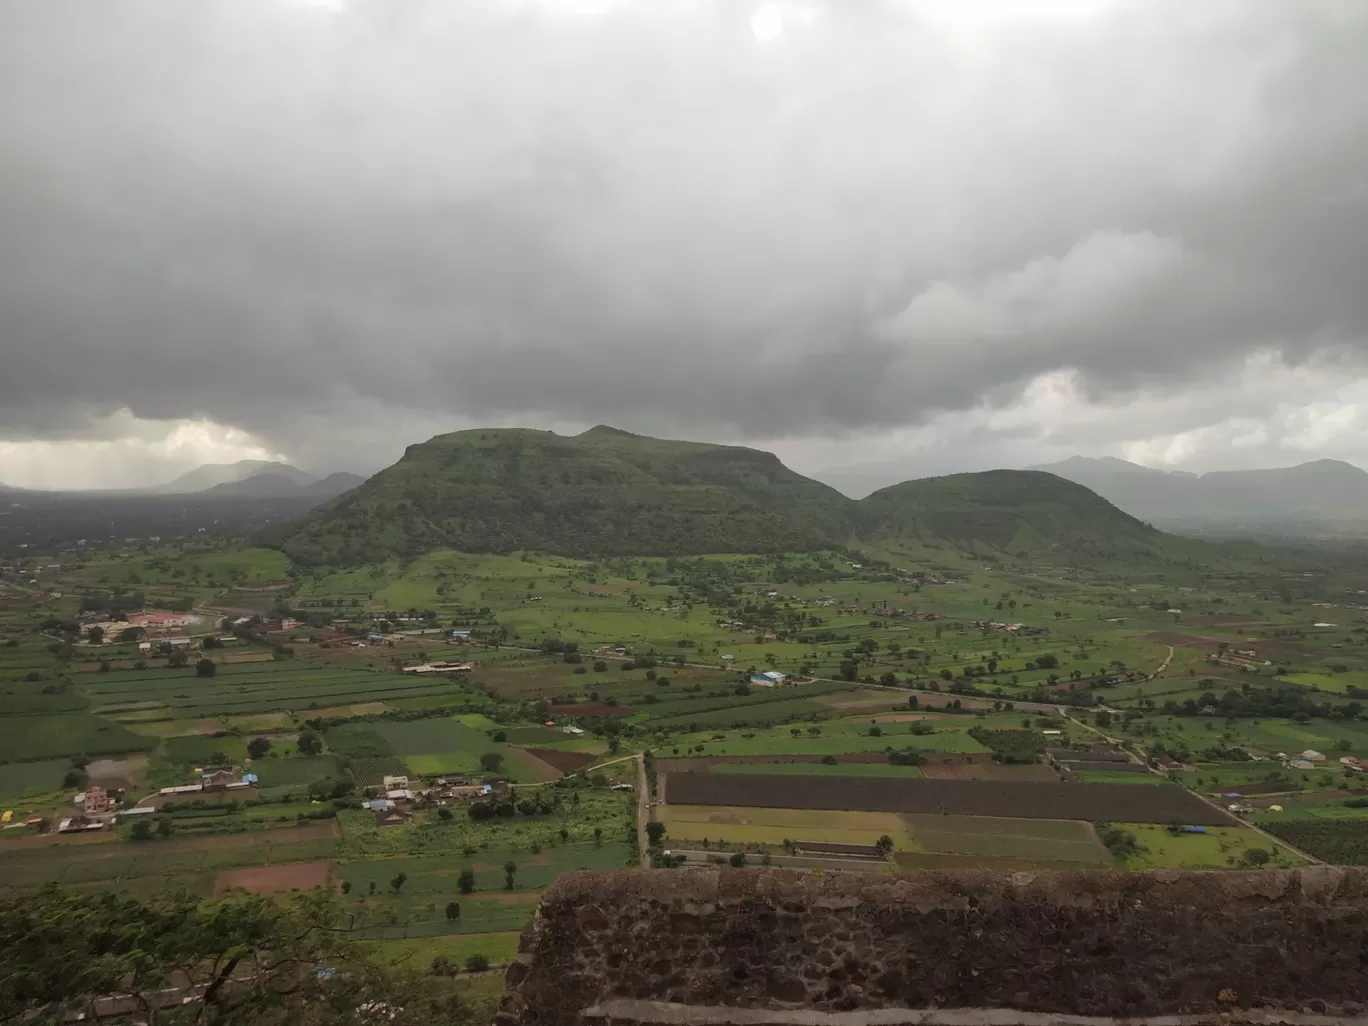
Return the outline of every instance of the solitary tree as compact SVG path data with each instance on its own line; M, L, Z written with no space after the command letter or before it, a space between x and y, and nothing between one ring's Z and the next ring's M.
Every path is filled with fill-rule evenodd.
M296 742L298 753L305 756L313 756L322 751L322 741L313 731L306 730L301 732Z
M646 824L646 832L650 846L658 846L666 833L666 824L659 821L651 821Z
M407 874L401 870L390 880L390 886L396 895L401 891L407 879Z
M461 894L471 894L475 889L475 875L472 868L467 867L461 870L458 876L457 885Z
M744 852L735 852L730 858L730 864L734 867L742 867L746 865L746 856Z
M445 908L445 915L448 920L457 920L460 916L460 905L455 901L449 901Z
M133 840L145 841L152 839L152 826L145 818L135 821L132 827L130 835Z
M213 677L216 672L216 664L211 660L206 658L199 660L196 664L196 676L203 678Z
M894 843L890 836L885 834L878 839L875 846L881 856L886 857L893 849Z
M505 889L512 890L514 886L515 877L518 869L517 865L513 860L509 860L504 863L505 883Z
M480 764L484 771L488 773L496 773L500 770L503 760L502 754L495 752L489 752L480 756Z
M262 737L255 737L247 744L247 750L250 757L254 759L259 759L263 757L270 751L272 744L269 739Z
M91 644L100 645L103 643L104 633L103 629L98 626L92 626L87 632L87 637Z
M482 954L473 954L466 959L465 966L468 972L485 972L489 967L489 961L488 957Z
M603 832L601 827L597 826L594 829L594 838L596 846L601 845L602 836Z

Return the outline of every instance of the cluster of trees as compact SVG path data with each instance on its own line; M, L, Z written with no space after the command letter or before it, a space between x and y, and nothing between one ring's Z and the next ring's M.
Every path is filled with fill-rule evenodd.
M147 1022L189 1022L262 1026L357 1026L383 1021L389 1026L471 1026L478 1018L445 979L372 962L362 944L349 939L355 914L322 890L283 897L243 896L204 904L191 895L164 895L144 900L117 893L69 893L53 887L0 902L0 1022L55 1023L95 1018L96 1001L116 995L128 998L130 1019Z
M483 821L496 818L512 818L518 814L528 817L549 815L559 808L559 794L550 799L540 792L534 796L518 800L511 792L499 797L472 801L467 806L467 811L470 818L477 821Z
M1364 707L1358 700L1338 705L1318 704L1297 688L1291 686L1278 688L1243 687L1239 690L1225 690L1219 696L1213 691L1204 692L1195 699L1188 699L1180 703L1170 699L1162 704L1162 712L1167 715L1197 716L1212 715L1228 718L1251 717L1255 718L1276 717L1302 722L1318 716L1347 719L1358 719L1363 713Z

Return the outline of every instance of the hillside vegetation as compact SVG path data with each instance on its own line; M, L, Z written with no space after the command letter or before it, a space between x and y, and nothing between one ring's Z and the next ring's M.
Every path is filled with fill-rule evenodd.
M1084 487L1043 472L997 471L912 481L881 490L858 502L787 468L772 454L743 447L654 439L600 426L574 437L523 429L478 429L439 436L408 448L403 458L362 485L322 506L277 542L289 556L301 564L357 564L451 547L472 553L534 550L582 557L800 551L903 539L947 544L974 555L1192 558L1194 544L1167 536L1121 512Z
M909 481L874 492L856 505L856 533L864 541L896 540L946 543L967 552L984 556L1002 554L1023 558L1055 555L1084 560L1161 556L1177 560L1191 557L1206 546L1165 534L1122 512L1086 487L1045 472L999 470Z

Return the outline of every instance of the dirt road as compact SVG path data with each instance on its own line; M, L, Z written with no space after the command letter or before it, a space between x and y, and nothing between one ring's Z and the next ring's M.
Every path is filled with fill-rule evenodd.
M637 830L641 869L649 869L651 864L648 849L648 836L646 830L646 825L650 817L650 796L644 762L644 755L636 755L637 769L638 817Z

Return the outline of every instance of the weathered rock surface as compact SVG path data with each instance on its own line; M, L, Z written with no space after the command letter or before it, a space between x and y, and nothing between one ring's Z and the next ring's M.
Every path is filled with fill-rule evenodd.
M1342 1022L1359 1016L1368 1000L1368 870L1337 869L1196 873L1054 872L1003 874L984 871L825 876L781 870L701 869L567 874L550 887L524 935L499 1016L503 1026L676 1023L716 1024L773 1023L848 1026L906 1023L981 1024L1066 1022L1070 1015L1148 1021Z

